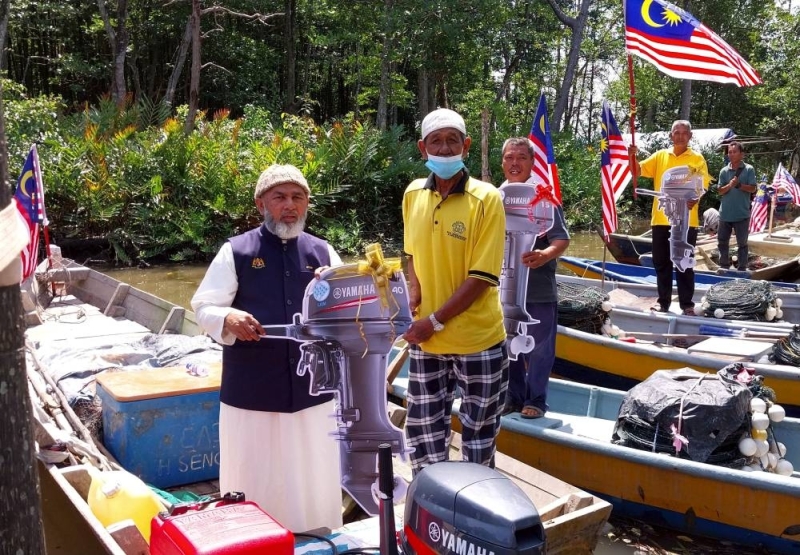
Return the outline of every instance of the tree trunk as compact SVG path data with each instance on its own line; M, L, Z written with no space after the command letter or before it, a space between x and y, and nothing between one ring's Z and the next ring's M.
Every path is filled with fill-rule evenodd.
M126 22L128 13L127 6L127 0L119 0L117 14L117 31L112 25L104 0L96 0L112 54L112 82L111 91L114 102L120 106L126 101L126 87L124 75L126 51L129 39Z
M286 55L286 95L284 105L284 110L288 112L295 106L296 92L296 0L284 0L284 44Z
M390 81L391 55L393 31L392 18L393 0L385 0L385 18L384 37L381 55L381 63L378 104L376 118L376 125L380 131L385 131L387 128L388 114L388 99L390 92Z
M166 92L164 98L164 102L170 106L173 106L175 93L177 87L177 83L182 73L188 51L189 46L192 40L193 27L192 26L193 16L189 16L185 30L178 52L175 65L169 78Z
M564 14L554 0L547 0L559 20L572 31L570 50L564 75L557 98L556 103L551 119L551 130L558 133L562 127L562 122L566 109L580 54L580 46L588 17L588 13L592 0L582 0L577 17L569 17Z
M690 120L692 92L692 81L688 79L684 79L681 84L681 101L679 119Z
M127 25L127 18L128 14L127 5L127 0L118 0L117 21L117 25L114 56L114 91L113 96L118 106L122 107L126 101L127 91L125 77L125 72L126 58L129 39L129 35Z
M5 47L7 37L8 21L8 10L6 10L4 15L0 21L0 71L4 71L6 69L6 59L7 59Z
M429 113L434 110L436 106L435 91L435 82L429 70L424 67L420 67L418 75L418 99L419 113L420 121Z
M3 553L24 554L45 554L37 464L34 452L34 437L30 417L32 413L28 391L24 345L24 322L20 296L19 277L21 273L21 259L17 256L14 261L5 268L0 268L0 411L3 421L0 431L0 500L0 544L3 548ZM4 89L0 80L0 210L7 207L11 200L10 189L8 185L8 158L5 135L2 98ZM10 0L0 0L0 20L7 21Z
M192 13L191 17L192 39L192 56L189 99L189 108L183 132L187 135L191 133L194 128L195 119L198 108L199 100L199 88L201 64L200 59L201 50L200 45L200 0L192 0Z

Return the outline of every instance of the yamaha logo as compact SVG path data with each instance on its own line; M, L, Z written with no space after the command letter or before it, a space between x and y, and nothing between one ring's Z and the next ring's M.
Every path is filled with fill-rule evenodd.
M441 530L437 522L430 522L428 529L429 536L431 540L437 543L440 541L441 535Z

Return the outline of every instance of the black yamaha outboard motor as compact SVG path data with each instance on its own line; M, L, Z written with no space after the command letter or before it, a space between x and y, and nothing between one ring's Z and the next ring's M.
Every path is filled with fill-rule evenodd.
M416 475L407 492L403 529L401 533L401 547L404 555L428 555L432 553L444 555L532 555L545 553L545 533L537 510L522 490L508 478L495 470L475 463L450 461L437 463L425 468Z
M300 376L310 371L312 395L334 392L338 400L336 416L338 425L336 439L340 441L341 485L366 512L373 515L378 514L378 505L372 490L377 487L377 455L380 444L390 444L393 453L405 459L411 450L406 447L403 432L388 420L386 389L387 356L395 340L407 330L412 320L408 302L407 286L398 261L384 261L379 244L367 246L367 261L327 269L306 288L302 314L295 314L293 324L282 326L264 326L267 338L284 338L301 342L301 359L296 370Z

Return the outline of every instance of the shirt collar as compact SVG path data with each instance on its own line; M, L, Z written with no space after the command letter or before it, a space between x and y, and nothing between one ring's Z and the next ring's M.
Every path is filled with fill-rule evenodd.
M449 194L458 193L464 193L465 191L466 184L470 177L467 169L463 167L462 172L462 177L458 182L451 190ZM435 177L432 172L428 177L425 184L424 189L435 191Z

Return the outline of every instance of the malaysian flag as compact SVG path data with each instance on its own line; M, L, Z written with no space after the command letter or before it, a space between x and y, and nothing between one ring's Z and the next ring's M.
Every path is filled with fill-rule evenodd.
M14 199L18 210L27 225L30 235L30 241L26 249L22 251L23 280L30 276L34 271L38 261L39 234L39 224L48 225L44 205L44 195L37 150L34 144L27 157L17 184Z
M629 54L634 54L656 66L660 71L675 78L711 81L722 83L734 83L741 87L759 85L762 81L756 71L731 47L711 30L687 12L664 0L624 0L626 49Z
M750 233L757 233L762 232L765 228L769 217L770 203L770 197L768 193L766 183L762 182L757 188L757 192L752 202L749 230Z
M604 99L601 120L601 128L602 136L600 145L601 159L601 185L604 234L607 237L617 229L617 222L616 202L620 197L631 178L627 148L614 118L606 101Z
M545 96L541 94L535 117L530 131L529 138L534 143L534 161L532 173L541 182L547 184L552 190L555 198L560 204L562 200L557 166L555 160L548 118Z
M775 191L783 190L789 193L792 198L792 202L796 205L800 205L800 188L790 173L780 163L773 180L772 186Z

